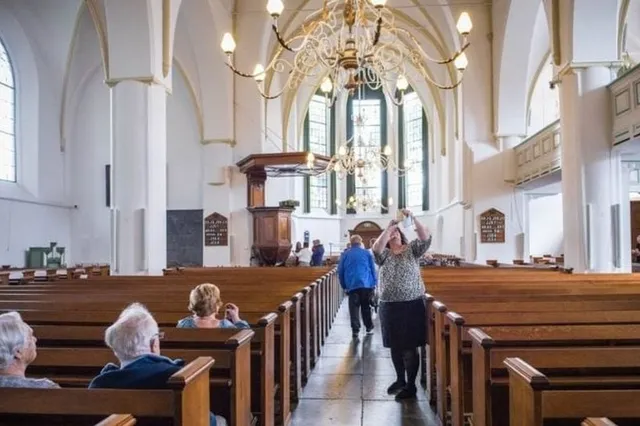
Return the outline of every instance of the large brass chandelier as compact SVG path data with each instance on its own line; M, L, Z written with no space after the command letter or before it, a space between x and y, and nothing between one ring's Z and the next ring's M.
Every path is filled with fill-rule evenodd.
M288 90L297 90L301 83L307 81L314 85L321 81L320 89L327 97L329 105L333 104L340 93L347 92L352 95L358 87L365 86L372 90L383 90L387 98L398 104L402 103L403 96L413 73L417 82L421 78L438 88L447 90L456 88L462 81L462 73L469 63L464 52L469 46L467 37L473 26L468 14L463 11L457 23L457 29L462 38L461 48L446 58L434 58L427 54L410 30L396 26L394 12L386 6L387 0L324 0L323 7L311 13L305 20L300 30L286 39L279 31L278 20L284 9L283 0L268 0L266 9L273 18L272 30L279 46L273 58L267 65L257 64L252 73L241 72L233 65L233 54L237 45L229 32L223 36L221 48L227 55L227 64L236 75L254 79L261 95L267 99L277 98ZM428 62L447 66L452 63L460 73L452 78L449 84L438 83L428 72L426 66ZM282 87L273 91L265 90L264 81L269 73L279 73L283 78Z

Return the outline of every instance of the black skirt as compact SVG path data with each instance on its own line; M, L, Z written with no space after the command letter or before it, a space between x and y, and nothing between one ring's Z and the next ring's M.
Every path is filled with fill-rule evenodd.
M383 344L385 348L410 349L426 345L427 324L426 315L426 301L424 297L410 301L394 302L380 302L379 313L381 325Z

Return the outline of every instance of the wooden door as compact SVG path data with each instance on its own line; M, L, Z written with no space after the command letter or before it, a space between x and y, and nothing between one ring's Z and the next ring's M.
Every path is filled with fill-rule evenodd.
M631 201L630 218L631 222L630 226L631 232L631 247L633 250L636 246L636 239L639 234L640 236L640 201Z

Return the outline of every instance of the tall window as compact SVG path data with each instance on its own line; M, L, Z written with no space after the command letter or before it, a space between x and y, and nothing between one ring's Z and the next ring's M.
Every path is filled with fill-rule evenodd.
M313 153L327 156L331 155L332 128L330 111L328 110L324 96L318 95L313 95L309 105L308 112L305 120L304 133L304 149ZM305 178L305 212L309 212L313 209L328 209L329 205L329 180L326 173L315 177L311 177Z
M356 147L357 158L367 158L367 152L378 152L387 145L386 128L386 102L382 90L372 91L366 87L361 94L355 93L349 100L347 104L347 138L350 142L351 146ZM374 167L366 167L364 179L351 175L347 176L347 201L352 194L358 197L376 198L380 200L382 205L381 212L386 214L388 193L387 182L387 172ZM350 209L346 213L355 214L356 210ZM362 121L357 124L358 119Z
M530 136L539 131L560 118L559 101L559 90L550 88L549 82L553 79L553 67L549 57L547 57L537 79L533 88L529 102L527 129L527 136Z
M407 207L413 209L428 210L428 159L427 136L427 125L422 103L416 92L411 91L404 96L404 103L399 109L399 155L402 167L407 169L400 179L399 198L400 207Z
M16 154L15 131L15 87L13 71L9 57L5 48L0 39L0 180L16 182Z
M377 99L370 99L362 100L354 99L352 103L353 109L351 118L352 122L354 139L353 144L356 148L356 152L357 158L368 158L368 153L379 151L381 146L381 101ZM382 177L379 169L369 167L365 169L364 179L355 178L355 194L359 197L370 196L380 200L382 196ZM352 120L363 120L363 126L357 125Z

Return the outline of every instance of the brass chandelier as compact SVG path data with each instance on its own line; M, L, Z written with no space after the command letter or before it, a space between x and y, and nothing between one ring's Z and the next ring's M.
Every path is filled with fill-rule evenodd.
M321 81L320 88L327 98L329 106L333 104L341 92L348 92L351 96L358 87L366 86L372 90L383 90L387 98L398 104L402 103L404 93L409 85L408 78L417 71L416 80L422 79L443 90L455 89L462 81L462 73L469 63L464 52L470 45L467 38L472 28L472 23L468 14L463 11L457 23L457 29L462 38L461 48L447 58L433 58L426 53L417 39L409 30L396 26L393 12L386 6L387 0L324 0L323 7L307 16L300 31L285 39L279 31L278 20L284 9L283 0L268 0L266 9L273 18L272 30L279 46L273 58L267 65L257 64L252 73L241 72L233 65L233 54L237 45L230 33L225 33L220 46L227 56L227 65L238 76L254 79L261 95L267 99L276 99L288 90L296 90L303 81L309 81L314 85ZM442 84L434 80L427 71L425 62L448 66L452 62L460 74L448 84ZM280 89L273 92L266 92L263 83L268 73L277 73L284 77L284 83Z

